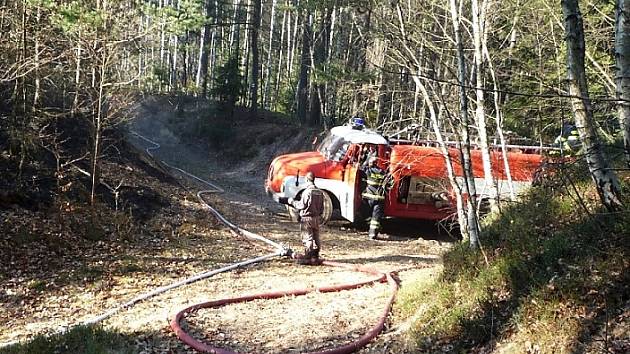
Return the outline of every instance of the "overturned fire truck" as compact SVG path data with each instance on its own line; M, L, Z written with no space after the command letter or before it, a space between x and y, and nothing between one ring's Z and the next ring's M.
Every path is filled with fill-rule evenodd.
M390 182L385 201L385 216L389 217L434 220L448 219L456 214L455 197L447 176L446 161L436 141L412 141L388 139L360 124L335 126L318 145L316 151L296 153L278 156L271 162L265 184L265 190L277 201L287 198L298 198L305 187L304 175L310 171L314 173L316 186L324 191L324 221L328 221L336 210L344 218L352 222L363 221L367 215L362 215L361 193L363 188L361 168L369 157L376 156L380 166L389 173ZM532 182L543 161L540 148L533 146L523 146L507 145L506 152L514 193L522 193ZM504 198L509 194L506 171L502 151L496 148L491 153L493 175L498 185L500 197ZM482 201L488 198L489 190L485 183L480 149L471 149L471 158L477 195ZM461 183L463 174L459 151L450 143L448 149L456 177ZM291 217L297 219L297 212L288 206Z

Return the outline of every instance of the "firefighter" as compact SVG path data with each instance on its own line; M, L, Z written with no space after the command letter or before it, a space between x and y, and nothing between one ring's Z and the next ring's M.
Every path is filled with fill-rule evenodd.
M361 164L361 169L365 171L366 170L368 169L370 159L377 157L378 152L376 146L372 145L364 145L362 148L360 160Z
M570 154L577 151L581 146L581 142L579 138L579 133L576 126L571 124L565 124L560 135L554 140L554 146L560 147L565 153Z
M373 156L368 159L368 164L364 171L366 178L366 185L362 197L365 203L368 207L370 217L368 237L371 239L377 239L379 231L381 227L380 222L384 215L384 205L386 188L387 182L386 183L387 176L385 171L377 165L378 158Z
M299 264L308 264L315 265L320 263L319 254L321 248L320 237L320 229L321 217L323 210L324 192L317 188L314 183L315 178L313 172L308 172L305 177L307 185L301 195L300 200L288 199L288 204L295 208L299 211L301 226L302 241L306 251L303 255L297 254L294 257Z

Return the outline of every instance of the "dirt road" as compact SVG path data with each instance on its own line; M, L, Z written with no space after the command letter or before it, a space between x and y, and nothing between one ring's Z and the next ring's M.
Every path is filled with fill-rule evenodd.
M315 294L295 298L235 305L216 310L201 310L189 323L195 333L215 342L224 343L234 349L251 352L299 352L324 349L359 336L375 322L387 298L387 287L383 283L357 290L328 294ZM264 194L262 186L267 163L273 156L273 149L266 150L247 164L249 169L237 165L223 170L215 168L223 164L211 158L212 154L202 151L175 138L164 115L157 118L154 113L136 121L135 130L158 141L163 147L155 152L157 157L192 171L221 185L227 192L214 196L211 202L233 222L244 228L299 250L299 225L289 222L285 209ZM383 271L407 269L399 274L403 287L406 280L435 275L441 262L439 256L453 240L444 234L440 234L433 223L389 221L386 225L386 240L376 241L367 240L365 232L354 230L347 221L335 220L323 227L323 257L337 261L367 265ZM278 260L263 265L253 266L237 275L227 274L195 285L190 288L208 286L214 289L214 295L206 298L215 298L276 289L285 289L303 286L317 286L345 282L366 276L324 267L300 267L287 260ZM240 249L232 255L235 260L261 253ZM367 352L382 352L388 344L376 342ZM189 297L188 301L174 300L184 305L196 301ZM390 324L396 326L395 315ZM242 241L234 239L230 242L236 244ZM189 293L195 294L196 290L188 289ZM251 169L257 162L259 168Z
M95 242L88 247L68 247L59 251L60 257L52 258L48 249L42 251L38 259L16 258L7 265L27 270L7 278L0 319L7 325L0 335L0 343L29 338L33 335L90 318L139 294L201 272L265 254L269 251L258 244L237 238L211 216L190 192L203 187L182 179L189 189L188 193L162 178L133 182L126 178L126 184L143 184L142 193L154 193L162 204L140 227L140 234L131 236L129 241ZM350 291L326 294L315 293L303 296L233 305L211 310L202 310L187 319L186 325L190 332L215 344L241 352L272 353L294 353L331 348L357 338L376 322L389 293L386 284L377 284ZM220 153L207 151L203 146L181 138L170 129L174 109L166 103L148 110L141 107L131 129L163 145L153 153L158 158L222 186L227 192L210 196L209 201L231 221L246 229L299 250L299 226L289 221L285 211L264 194L262 186L267 162L281 150L269 145L246 162L235 165L225 164ZM217 276L173 290L121 312L104 322L105 327L123 334L142 353L193 352L175 337L168 325L168 320L179 310L194 303L267 291L329 285L367 278L367 275L326 267L299 266L287 259L277 259ZM373 241L341 220L333 220L322 229L323 257L340 262L366 265L384 271L402 270L399 275L402 288L407 282L434 277L442 266L440 256L453 240L430 223L390 223L386 226L387 240ZM398 352L396 330L405 319L399 317L396 304L385 333L360 352L365 353ZM128 141L142 150L149 145L129 134ZM121 171L137 169L126 165Z

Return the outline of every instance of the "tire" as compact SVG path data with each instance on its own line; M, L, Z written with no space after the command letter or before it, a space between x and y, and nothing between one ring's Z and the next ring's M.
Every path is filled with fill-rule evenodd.
M325 191L323 191L323 205L322 220L322 224L326 224L331 218L333 213L334 206L331 198L329 194ZM289 215L290 220L294 222L299 222L300 218L298 210L290 206L287 206L287 210ZM299 194L296 198L300 198Z
M331 219L333 211L333 205L332 200L329 194L325 191L324 190L323 197L324 195L322 218L322 224L325 224Z

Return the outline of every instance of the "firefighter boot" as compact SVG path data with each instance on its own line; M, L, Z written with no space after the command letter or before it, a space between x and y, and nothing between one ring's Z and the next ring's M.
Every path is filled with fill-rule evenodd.
M368 235L368 238L372 240L376 240L378 237L378 235L380 227L380 223L377 221L373 219L370 220Z
M318 250L313 251L313 250L306 249L304 254L298 254L293 257L296 261L297 264L304 265L319 265L321 264L321 260L319 258Z

